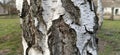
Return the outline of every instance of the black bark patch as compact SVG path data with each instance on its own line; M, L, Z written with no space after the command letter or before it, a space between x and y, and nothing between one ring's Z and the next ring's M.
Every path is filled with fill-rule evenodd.
M97 31L99 26L98 21L99 20L97 14L94 18L94 20L95 26L93 27L95 34Z
M86 0L89 2L90 10L93 11L95 11L93 9L93 5L91 0Z
M92 54L87 51L87 55L92 55Z
M71 0L60 0L62 1L62 5L65 9L70 15L72 19L73 19L75 23L80 25L79 21L80 15L80 9L76 6L75 6Z
M90 31L86 29L88 28L84 25L86 31L87 32L83 34L89 33L90 34L94 34L94 31Z
M70 26L66 24L63 19L61 15L60 18L56 20L53 21L53 24L51 28L50 27L51 31L51 34L48 39L48 43L51 55L79 55L79 52L76 46L76 37L77 39L76 35L75 30L69 27Z
M20 15L20 18L22 18L26 17L29 12L30 5L29 7L27 0L24 0L23 3L22 11Z
M32 43L30 42L27 43L28 47L26 50L26 55L28 55L28 53L31 47L32 47Z

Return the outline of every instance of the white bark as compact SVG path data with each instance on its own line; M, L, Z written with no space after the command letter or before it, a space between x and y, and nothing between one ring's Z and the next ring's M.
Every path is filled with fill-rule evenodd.
M101 27L103 22L103 18L104 20L103 15L103 11L102 0L99 0L97 1L98 5L97 12L99 19L98 24L99 22L99 27Z
M22 37L22 41L23 47L23 55L26 55L26 50L28 47L28 46L24 38L25 37Z
M76 21L79 21L77 25L75 22L73 21L75 21L70 12L70 11L67 10L64 5L62 1L66 1L64 0L41 0L41 5L43 9L42 13L41 17L42 15L43 20L40 22L38 18L38 17L31 18L34 20L34 26L37 27L37 26L39 27L39 31L43 34L42 37L43 35L42 39L38 39L38 37L36 34L35 39L35 45L32 45L32 48L31 46L28 52L28 55L50 55L50 47L48 47L48 40L49 42L48 38L51 34L51 31L49 34L48 32L50 29L52 25L53 27L53 21L60 19L61 15L63 19L66 24L71 28L75 30L77 37L76 35L77 40L76 42L76 46L78 49L80 53L80 55L89 55L87 54L97 55L97 48L95 40L96 28L97 28L96 24L97 26L97 22L96 18L97 20L96 14L94 9L94 5L92 0L71 0L74 6L78 7L80 11L78 13L80 13L79 16L82 16L78 18L78 17L74 19L79 19ZM16 0L16 5L17 9L21 12L19 13L22 14L22 9L24 8L23 5L23 1L26 1L24 0ZM29 42L28 43L26 39L25 41L25 37L22 38L24 50L24 55L26 55L25 52L26 54L26 49L29 48L29 44L27 47L27 45ZM29 20L29 19L31 20L27 14L25 17L21 17L24 18L28 17L26 18L28 19L25 19L21 20L21 24L24 24L23 20ZM38 46L43 50L41 51L35 47ZM27 0L29 6L31 4L30 1L31 0ZM31 12L32 7L31 5L30 10ZM77 11L75 10L74 10L75 12ZM75 16L76 14L76 13L74 14ZM30 26L29 28L31 28ZM61 36L60 34L59 36ZM78 25L79 24L81 25ZM33 32L34 34L34 31Z
M20 14L22 12L23 0L16 0L16 7L18 11L19 9Z
M97 48L96 47L94 37L95 39L94 34L96 33L92 34L90 34L86 32L88 31L93 32L95 31L93 29L95 28L93 28L95 25L94 21L96 20L94 20L95 16L93 2L91 3L92 7L90 10L90 6L88 1L87 3L86 0L72 0L75 6L79 7L81 15L81 17L80 19L79 17L81 26L74 24L72 24L72 20L70 20L70 17L66 18L63 19L68 21L66 23L70 25L71 27L72 28L76 31L77 35L77 43L76 41L77 47L78 47L81 54L82 55L87 55L87 51L93 55L97 55ZM89 41L92 42L92 46L89 46ZM69 16L69 14L66 14L66 16ZM86 31L85 28L86 28L88 30ZM93 11L91 11L92 8ZM84 34L85 33L87 34Z

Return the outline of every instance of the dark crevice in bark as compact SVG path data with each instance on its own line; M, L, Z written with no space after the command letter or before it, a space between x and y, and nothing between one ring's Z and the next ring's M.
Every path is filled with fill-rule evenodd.
M93 4L95 16L94 19L95 27L94 25L95 34L98 29L99 25L98 23L99 19L97 15L97 10L94 3Z
M44 25L46 28L46 24L43 18L42 13L44 11L42 6L41 5L41 0L31 0L31 10L33 17L36 17L39 22L37 23ZM39 26L40 25L36 26L39 27Z
M83 5L87 3L86 0L84 0L84 2L79 5Z
M70 14L71 18L75 21L73 22L77 24L80 25L79 21L80 17L80 9L76 6L74 4L71 0L60 0L62 1L62 5L65 9L65 10Z
M32 46L33 45L29 42L27 43L28 47L26 50L26 55L28 55L28 53L30 49Z
M53 24L51 28L51 34L48 39L48 43L51 55L79 55L79 52L76 46L76 37L77 39L76 35L75 30L74 30L71 28L66 24L65 23L62 17L62 16L58 19L53 21Z
M98 19L99 21L97 14L94 18L94 20L95 26L93 27L95 34L97 32L99 24L98 26Z
M93 11L95 11L93 9L93 5L91 0L86 0L89 2L90 10Z
M98 49L99 39L98 37L97 37L95 37L95 41Z
M94 11L95 15L94 20L95 26L93 27L95 34L97 32L99 25L98 23L99 19L96 12L97 8L96 10L95 6L93 2Z
M95 32L93 31L88 31L85 25L84 26L86 31L87 32L83 34L87 34L86 33L92 34Z
M90 54L88 50L87 52L87 55L92 55L91 52Z
M27 0L23 0L23 6L22 4L23 8L22 6L22 11L20 15L20 18L24 18L26 15L27 17L27 15L29 11L30 6L28 4Z

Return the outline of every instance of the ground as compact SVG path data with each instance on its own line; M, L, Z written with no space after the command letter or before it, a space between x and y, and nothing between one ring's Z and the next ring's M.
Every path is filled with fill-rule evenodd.
M0 55L22 55L22 51L21 36L21 30L19 22L19 18L16 16L0 16ZM101 29L100 31L99 29L97 36L99 39L99 55L120 55L120 46L119 48L120 44L120 21L115 21L105 20Z
M119 48L120 44L120 21L116 21L104 20L102 28L100 31L99 30L97 36L99 39L99 55L120 55L120 46Z
M19 20L17 16L0 16L0 55L17 55L21 54L22 55L21 53L22 49L21 40L21 32L20 27Z

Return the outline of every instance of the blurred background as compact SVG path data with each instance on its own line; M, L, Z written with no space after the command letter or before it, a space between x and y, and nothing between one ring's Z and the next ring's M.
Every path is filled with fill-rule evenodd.
M0 15L12 15L17 14L17 11L15 7L15 0L0 0Z
M0 0L0 55L22 55L22 51L21 36L21 30L19 22L19 17L17 13L18 13L17 9L15 7L15 0ZM98 31L97 36L99 39L99 44L98 42L99 50L99 55L120 55L120 0L102 0L103 4L104 16L104 20L101 30ZM94 2L96 6L97 9L97 0L94 0Z
M0 0L0 55L22 55L22 51L21 36L21 30L19 22L19 18L17 12L18 14L15 4L15 0Z

